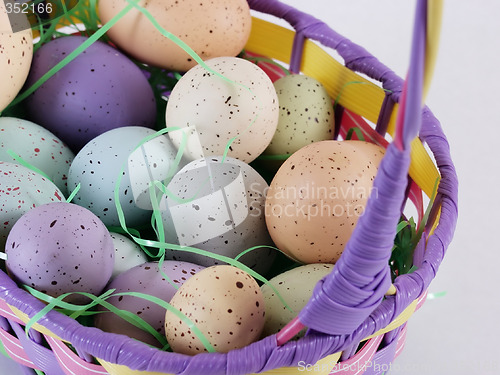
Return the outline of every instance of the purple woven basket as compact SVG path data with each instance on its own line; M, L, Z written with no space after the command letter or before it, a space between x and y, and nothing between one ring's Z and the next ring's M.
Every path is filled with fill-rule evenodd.
M299 363L314 364L331 354L350 350L367 337L388 325L414 301L424 294L437 271L453 235L457 218L457 196L458 184L456 172L450 156L449 145L438 121L428 108L423 108L419 138L430 147L441 176L434 206L440 208L439 222L432 235L423 238L419 248L425 249L414 262L418 269L412 273L398 276L394 283L396 295L384 296L392 283L388 263L407 188L410 159L409 146L402 150L393 144L389 145L373 186L379 193L377 198L369 200L365 213L359 220L354 233L331 274L317 284L312 298L297 319L310 329L304 338L279 345L275 334L243 348L225 353L209 353L193 356L164 352L121 335L105 333L98 329L85 327L65 315L51 311L37 323L73 346L82 357L93 357L137 371L189 375L227 374L232 375L259 373L285 367L297 367ZM248 0L252 9L286 20L296 31L290 66L292 71L299 71L304 40L311 39L337 51L348 69L364 74L380 82L388 93L383 108L392 107L387 103L398 103L404 81L364 49L338 34L321 21L282 3L272 0ZM0 298L31 318L46 305L18 287L6 274L0 271ZM31 343L24 343L34 363L48 374L67 373L59 369L50 351L30 347ZM398 329L385 336L386 347L374 357L385 364L393 359L397 341L403 330ZM8 326L8 320L2 320L4 326Z

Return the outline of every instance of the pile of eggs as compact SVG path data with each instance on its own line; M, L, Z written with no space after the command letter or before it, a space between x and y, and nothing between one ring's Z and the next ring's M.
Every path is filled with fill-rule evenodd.
M115 293L107 302L142 319L154 332L165 336L173 351L190 354L207 351L199 331L216 351L226 352L281 330L310 299L314 284L331 272L364 209L384 150L367 142L333 140L334 122L332 100L320 82L303 75L289 74L273 82L261 67L238 56L250 35L251 15L246 0L187 1L155 0L144 5L158 23L187 43L205 61L201 64L158 30L139 10L131 10L106 33L113 43L94 42L23 101L24 118L7 117L8 106L24 86L29 88L88 39L83 36L64 36L47 42L34 53L31 30L14 33L0 30L0 111L5 111L0 118L0 248L4 253L6 272L17 282L54 297L69 293L66 301L79 305L89 302L84 293L100 294L112 289ZM127 335L153 346L162 346L154 335L100 306L93 324L105 331ZM158 98L140 67L143 63L183 74L169 95L165 113L157 114ZM124 0L102 2L98 12L103 23L112 19L129 4ZM283 258L281 252L294 262L292 268L260 286L255 277L275 274ZM265 162L260 156L287 156L286 162ZM153 236L153 241L140 239L131 228ZM270 185L262 175L274 173ZM0 2L0 18L7 15ZM169 309L155 300L169 302Z

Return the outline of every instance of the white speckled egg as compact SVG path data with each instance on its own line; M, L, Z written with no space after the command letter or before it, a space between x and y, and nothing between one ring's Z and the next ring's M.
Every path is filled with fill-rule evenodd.
M323 85L313 78L304 75L292 74L283 77L274 82L279 101L280 113L278 125L274 137L264 153L270 155L280 155L291 154L310 143L332 139L334 127L334 116L332 100Z
M120 225L114 197L116 184L120 176L121 169L125 167L119 188L120 203L128 226L132 227L149 222L152 212L152 208L149 192L149 184L157 180L162 181L166 179L169 173L174 174L179 168L173 164L177 152L167 137L163 135L157 137L144 144L138 149L134 151L141 141L155 133L152 129L133 126L114 129L102 134L88 143L76 156L70 168L68 180L68 186L71 191L80 183L81 187L75 198L74 202L87 208L96 214L106 225L113 226Z
M107 289L115 289L115 293L137 292L156 297L168 303L180 286L191 277L204 268L197 265L185 262L165 261L162 266L161 273L158 262L150 262L134 267L119 275L108 285ZM131 296L113 296L106 301L120 309L134 313L148 323L161 334L165 334L165 316L166 310L161 306L142 298ZM112 312L97 314L94 321L96 327L108 332L123 334L154 346L159 346L157 339L149 333L122 319ZM108 311L102 307L99 307L99 311ZM170 282L165 276L169 276Z
M59 202L64 200L64 195L53 183L42 176L23 166L12 163L0 161L0 251L4 250L6 239L11 229L18 219L25 213L37 206L53 202Z
M293 153L282 165L274 177L267 194L265 211L267 227L276 246L291 258L303 263L335 263L341 255L354 229L359 217L363 214L369 195L379 193L372 191L373 181L385 150L381 147L367 142L355 141L335 141L331 140L312 143Z
M139 245L124 235L116 233L110 233L113 243L115 251L115 261L112 276L113 278L129 269L147 262L148 260L146 255Z
M266 226L264 214L265 194L268 186L264 179L249 165L236 159L228 157L222 163L222 157L213 157L194 161L188 164L175 175L166 188L174 195L162 200L163 216L167 241L206 250L218 254L233 258L243 251L255 246L268 246L273 245ZM264 247L251 251L239 260L261 274L268 271L276 255L275 250ZM201 255L177 250L178 251L167 251L167 256L177 260L182 260L209 266L223 263L215 259Z
M283 303L270 285L264 284L261 288L263 294L266 311L266 320L262 336L264 337L276 333L297 316L297 315L307 303L311 297L315 286L318 281L329 274L333 268L333 264L308 264L293 269L278 275L269 281L272 286L277 290L279 294L293 311L290 311Z
M14 152L27 162L44 172L56 185L67 196L67 178L70 166L73 160L74 156L73 152L58 138L44 128L32 122L21 119L6 117L0 117L0 160L16 163L16 160L8 154L9 149Z
M16 96L23 86L28 75L33 55L33 44L32 31L26 18L24 18L27 27L22 27L22 31L13 32L11 26L11 19L8 17L5 6L5 2L1 1L0 4L0 102L0 112L4 110L12 101ZM17 19L22 22L23 15L16 15Z
M16 282L28 285L42 292L54 297L73 292L86 292L98 295L107 284L111 276L114 262L114 251L112 241L108 231L102 222L88 210L74 204L63 202L56 202L43 205L30 210L19 219L13 227L9 234L6 245L6 251L7 257L6 266L9 273ZM74 294L67 297L67 302L78 303L88 302L88 298Z
M223 265L206 268L187 280L172 298L170 303L192 321L205 336L217 352L227 352L233 349L244 347L259 338L265 322L265 309L262 293L256 281L247 273L235 267ZM167 339L174 352L192 355L206 351L205 347L189 326L175 314L168 311L165 318L165 330Z
M252 20L247 0L212 0L208 1L190 0L151 0L141 4L154 16L157 22L168 31L177 36L188 45L204 60L219 56L235 56L240 53L249 38ZM180 47L160 33L154 25L141 13L137 9L132 9L115 24L107 33L111 40L130 55L145 63L162 67L171 70L186 71L197 63ZM99 2L99 15L103 23L107 22L129 4L126 0L109 0Z
M205 157L223 155L228 145L228 155L248 163L258 157L268 146L276 130L279 112L277 95L271 80L261 68L245 59L229 57L212 58L205 62L209 67L228 79L224 79L206 70L199 65L189 70L179 81L174 88L167 104L166 115L166 127L181 127L181 130L170 132L169 136L178 148L182 143L183 137L187 137L187 143L183 153L188 159L193 160Z

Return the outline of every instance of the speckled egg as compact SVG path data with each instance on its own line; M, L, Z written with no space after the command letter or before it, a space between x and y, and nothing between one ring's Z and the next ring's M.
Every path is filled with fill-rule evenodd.
M228 157L222 162L222 157L213 157L191 162L178 172L166 187L173 196L164 196L162 203L162 214L167 242L193 247L233 258L245 250L255 246L265 246L254 250L242 257L240 261L260 273L267 273L276 255L275 251L266 246L273 245L266 227L264 214L265 194L268 186L264 179L249 165L236 159ZM213 258L185 251L167 251L167 256L177 260L183 260L207 266L224 263Z
M156 117L156 103L152 89L145 76L138 67L123 54L109 45L102 42L95 42L65 67L47 81L26 100L26 108L30 120L48 129L65 142L76 153L93 138L111 129L132 125L153 127ZM27 84L31 85L88 39L77 35L54 39L36 51Z
M137 149L136 148L143 140L155 134L153 130L142 127L124 127L111 130L97 137L87 144L76 156L70 168L68 180L69 189L73 191L80 182L81 187L76 196L74 202L89 209L95 214L108 226L120 226L115 200L115 191L117 182L121 177L121 183L118 190L119 199L126 221L127 226L134 227L149 222L153 209L150 198L149 186L151 182L164 180L178 170L178 166L174 163L177 151L166 136L161 135L150 140ZM123 167L125 172L119 176Z
M278 275L268 282L278 291L279 297L269 284L264 284L261 288L264 300L266 311L266 320L262 336L265 337L274 334L278 332L297 316L311 298L315 286L317 282L329 274L333 268L333 264L308 264L293 269ZM290 309L284 305L279 296L282 297Z
M177 36L197 53L203 60L219 56L235 56L240 53L249 38L252 21L249 7L246 0L212 0L208 1L188 0L179 1L173 0L153 0L140 4L154 16L156 21L169 32ZM111 40L122 49L138 60L148 64L162 67L171 70L185 71L196 64L192 57L174 42L162 35L154 25L138 10L132 9L115 24L107 33ZM99 1L99 16L104 24L115 16L129 4L126 0Z
M11 20L8 16L5 7L5 2L0 2L0 104L0 113L9 105L19 92L23 86L28 75L33 55L33 44L32 31L26 18L24 18L27 27L21 27L22 31L13 32L11 26ZM16 15L17 19L22 22L23 15Z
M197 265L185 262L165 261L162 266L161 271L157 262L150 262L135 267L119 275L108 285L107 289L115 289L115 293L138 292L156 297L168 303L180 286L191 277L204 268ZM161 306L142 298L131 296L110 297L107 301L116 307L136 314L164 336L165 330L165 316L166 310ZM160 345L154 336L119 317L110 311L96 315L94 322L96 327L108 332L123 334L154 346ZM107 311L101 306L99 311ZM170 282L165 276L169 276Z
M145 253L138 244L137 244L129 238L121 234L115 233L110 233L113 243L115 251L115 261L112 276L113 278L133 267L146 263L148 259Z
M6 117L0 117L0 161L6 161L16 163L15 158L8 154L8 151L12 151L18 155L25 161L44 172L66 196L67 194L67 178L70 166L73 160L74 156L73 152L59 139L50 132L37 124L21 119Z
M292 258L303 263L335 263L340 256L356 225L358 218L362 215L369 196L378 192L372 191L373 183L380 162L384 154L384 149L376 145L359 141L332 141L314 142L300 149L284 162L273 179L267 195L265 211L267 227L277 247Z
M6 267L11 277L20 284L25 284L51 296L56 297L65 293L78 292L86 292L99 295L108 282L112 273L114 261L114 253L113 244L108 231L104 225L96 216L86 209L71 203L58 202L39 206L27 212L16 223L9 234L6 245ZM88 298L74 294L67 297L67 302L78 303L88 302Z
M214 71L223 75L224 79L199 65L189 70L179 81L174 88L167 104L166 115L166 127L181 127L181 130L170 132L169 136L177 147L181 146L185 137L187 143L183 150L189 161L204 157L224 155L227 147L228 155L248 163L258 157L268 146L275 132L278 121L279 110L277 95L271 80L258 66L244 59L229 57L221 57L208 60L206 64Z
M171 300L171 304L195 324L208 340L217 352L225 352L246 346L259 338L265 322L265 310L263 296L257 283L249 274L235 267L220 265L210 267L199 272L184 283ZM174 352L192 355L207 351L202 343L189 326L173 312L167 311L165 319L165 330L167 339Z
M16 221L25 213L37 206L53 202L59 202L64 200L64 195L53 183L42 176L23 166L12 163L0 161L0 251L4 250L5 244L9 233Z
M274 82L279 101L280 113L277 129L271 142L265 151L266 155L289 155L310 143L332 139L334 127L334 116L332 100L326 90L320 82L308 76L296 74L292 74L283 77Z

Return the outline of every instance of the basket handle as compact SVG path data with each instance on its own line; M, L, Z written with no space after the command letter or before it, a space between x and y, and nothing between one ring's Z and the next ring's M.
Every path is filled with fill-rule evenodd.
M401 87L401 79L360 46L355 45L347 39L334 32L324 23L276 0L248 0L252 8L285 19L295 28L296 32L290 64L293 71L298 72L305 38L316 40L328 47L335 49L343 58L346 66L352 70L363 73L381 82L393 92L392 99L400 102L395 140L388 148L379 168L364 214L358 221L356 227L341 256L331 273L316 285L311 299L295 320L282 330L278 336L278 342L283 342L292 336L305 326L315 331L333 335L349 335L364 322L380 303L391 285L389 262L404 199L408 181L407 176L410 163L410 143L416 137L421 126L422 106L422 91L427 13L427 0L419 0L417 4L410 70L405 86Z

